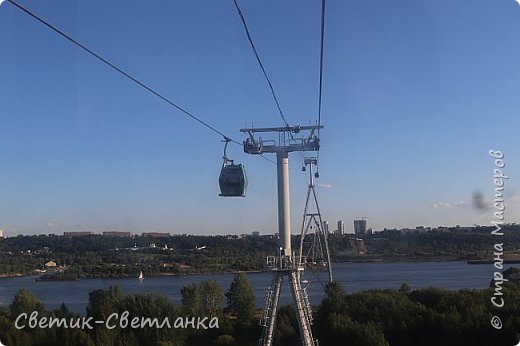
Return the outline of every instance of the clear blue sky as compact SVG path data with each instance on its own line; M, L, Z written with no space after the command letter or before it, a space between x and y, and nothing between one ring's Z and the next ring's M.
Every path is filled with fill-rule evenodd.
M487 200L493 198L492 160L487 153L490 148L505 152L506 172L511 177L506 186L508 221L517 221L520 214L520 93L520 7L515 1L385 0L361 1L327 0L321 165L318 191L325 218L333 225L342 218L351 232L353 216L366 216L371 227L414 227L418 225L489 224L492 210L479 214L470 207L472 193L479 189ZM218 180L222 151L221 138L105 66L5 1L0 8L0 225L6 234L59 233L70 230L93 230L168 231L174 233L221 234L277 231L276 168L261 158L246 156L238 145L231 148L230 155L247 165L250 187L245 199L219 199ZM248 43L232 1L110 1L18 0L20 3L233 138L243 140L238 130L245 125L282 126L268 89ZM241 5L262 58L275 87L283 109L291 125L315 122L317 112L320 10L320 0L240 0ZM300 171L301 155L291 154L293 233L299 231L308 176Z

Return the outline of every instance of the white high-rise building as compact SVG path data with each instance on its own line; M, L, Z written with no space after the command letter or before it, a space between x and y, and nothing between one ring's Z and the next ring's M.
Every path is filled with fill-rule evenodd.
M324 233L329 234L329 223L327 221L323 221L323 226L322 224L323 230Z
M0 227L0 238L3 238L3 231Z
M339 220L337 224L337 233L341 235L343 235L345 233L344 222L341 220Z

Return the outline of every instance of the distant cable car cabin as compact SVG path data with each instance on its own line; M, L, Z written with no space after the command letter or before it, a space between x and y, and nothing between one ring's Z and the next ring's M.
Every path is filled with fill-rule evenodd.
M225 145L223 160L224 160L219 178L220 193L219 196L224 197L245 197L248 181L247 183L247 178L244 165L242 164L234 164L233 160L229 160L226 155L226 149L229 141L226 137L226 147Z
M225 163L222 167L219 179L219 184L221 193L220 196L225 197L245 197L247 186L247 178L244 165L242 164L233 164L233 161L228 161L228 163Z

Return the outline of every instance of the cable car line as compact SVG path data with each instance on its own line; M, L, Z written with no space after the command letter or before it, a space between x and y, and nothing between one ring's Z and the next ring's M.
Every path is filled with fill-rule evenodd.
M279 113L286 127L289 128L290 126L284 115L277 97L273 87L272 83L260 58L259 54L253 41L244 16L238 4L237 0L233 0L238 13L244 28L246 35L254 53L257 61L269 86L272 95ZM292 132L289 132L291 139L294 140L294 136ZM299 152L303 159L304 157L303 152ZM261 156L273 163L275 163L262 155Z
M324 41L325 25L325 0L322 0L321 13L321 32L320 53L320 57L319 80L319 86L318 109L318 121L317 119L318 126L321 126L322 99L323 74ZM318 166L320 161L320 151L318 147L317 156L317 160L315 176L317 179L319 176L319 170ZM320 137L320 128L318 128L318 137Z
M207 128L223 137L224 139L240 146L243 144L231 138L188 111L175 103L136 78L115 65L62 31L24 7L12 0L7 0L8 2L60 35L80 48L102 62L151 93L191 118ZM272 164L277 164L272 160L262 155L261 156Z
M261 60L258 52L250 34L248 27L243 14L238 4L237 0L233 0L239 16L243 25L246 35L260 67L267 82L279 113L286 127L290 127L284 115L270 79L263 64ZM292 132L290 137L293 137Z
M325 14L325 0L322 0L321 26L321 36L320 59L320 64L319 81L319 85L318 118L318 126L322 125L321 124L322 97L323 67L324 45L324 36ZM318 135L319 133L319 128L318 130Z
M30 11L12 0L6 0L21 10L46 26L85 51L110 67L148 91L186 115L212 131L238 145L242 146L242 144L226 135L180 106L175 103L136 78L110 62L109 61L93 51L62 31ZM274 162L266 158L269 161Z

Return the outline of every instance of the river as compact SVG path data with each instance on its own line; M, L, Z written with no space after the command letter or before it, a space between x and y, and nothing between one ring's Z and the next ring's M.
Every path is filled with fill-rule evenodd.
M464 288L471 288L480 289L488 287L494 271L493 265L469 265L465 262L387 262L383 263L333 263L333 270L334 280L340 282L345 290L350 293L360 291L374 289L398 289L402 283L406 283L413 289L429 287L435 287L456 290ZM152 292L166 296L177 303L181 302L180 290L183 286L205 280L216 280L222 287L224 291L228 289L233 278L234 274L215 274L213 275L200 275L157 277L146 278L141 282L136 278L86 279L79 281L45 282L36 282L33 277L24 277L0 279L0 304L4 306L10 304L17 290L21 288L26 288L35 294L48 309L58 308L63 302L70 311L84 314L90 291L119 285L125 294L147 293ZM248 273L248 277L255 290L258 307L262 307L266 288L270 285L272 274L268 272ZM326 282L327 276L325 272L312 276L310 272L305 274L305 279L309 280L307 291L312 304L319 304L323 296L322 284ZM285 304L290 302L291 296L287 281L286 279L282 288L281 303ZM314 279L317 275L321 280Z

